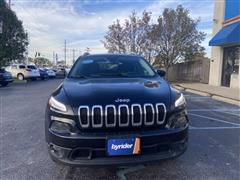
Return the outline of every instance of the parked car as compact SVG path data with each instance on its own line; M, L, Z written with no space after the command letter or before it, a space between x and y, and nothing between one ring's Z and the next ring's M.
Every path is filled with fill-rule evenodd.
M67 68L65 69L66 75L70 72L71 68Z
M47 71L44 69L40 68L38 69L40 74L40 79L43 80L50 78L49 77Z
M26 66L27 65L21 64L16 64L9 66L5 69L10 72L14 78L16 78L20 80L29 79L35 79L39 77L40 77L39 71L34 70L36 69L31 69Z
M44 68L44 69L47 73L50 79L51 78L55 78L56 76L56 74L52 69L48 68Z
M45 133L50 155L54 161L70 165L117 165L143 163L176 157L184 153L187 147L188 141L188 117L186 111L186 102L183 94L172 88L164 78L165 72L161 70L155 71L147 61L141 56L129 55L116 55L107 54L103 55L90 55L79 58L72 68L64 82L53 92L49 99L46 110L45 123Z
M57 67L53 69L56 74L56 77L63 78L65 78L67 73L64 67Z
M41 78L41 76L38 68L34 65L27 65L27 69L31 70L33 74L34 74L38 75L35 77L31 77L32 80L36 80L37 78Z
M6 86L10 83L14 81L13 80L11 73L2 68L0 68L0 83L2 86Z

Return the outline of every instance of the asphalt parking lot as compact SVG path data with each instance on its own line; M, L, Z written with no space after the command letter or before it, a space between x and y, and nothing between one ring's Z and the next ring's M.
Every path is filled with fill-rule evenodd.
M44 180L51 179L118 179L122 178L133 179L215 179L219 180L224 179L239 179L240 175L240 112L239 107L214 100L209 97L205 97L187 93L185 93L188 105L188 111L190 120L189 141L188 150L180 157L176 159L163 161L152 165L125 167L99 168L73 168L57 165L50 160L47 151L44 136L44 112L47 99L50 94L58 85L63 80L58 80L39 81L22 84L13 85L5 88L0 87L0 179L7 179L11 180L22 179L42 179Z

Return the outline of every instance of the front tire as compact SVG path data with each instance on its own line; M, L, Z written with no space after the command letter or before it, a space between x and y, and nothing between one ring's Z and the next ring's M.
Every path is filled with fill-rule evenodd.
M17 76L18 80L22 81L23 79L24 81L24 75L22 74L18 74Z

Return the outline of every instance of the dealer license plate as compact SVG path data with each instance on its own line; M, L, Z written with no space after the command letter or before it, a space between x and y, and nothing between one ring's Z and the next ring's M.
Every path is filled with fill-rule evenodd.
M109 156L127 155L133 155L140 154L140 138L136 137L132 138L116 139L108 139L107 142L107 151Z

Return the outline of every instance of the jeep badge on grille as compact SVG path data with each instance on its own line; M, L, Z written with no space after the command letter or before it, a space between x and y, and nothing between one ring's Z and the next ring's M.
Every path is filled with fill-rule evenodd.
M124 102L125 103L129 103L130 101L130 99L121 99L119 98L115 100L116 103L120 103Z

